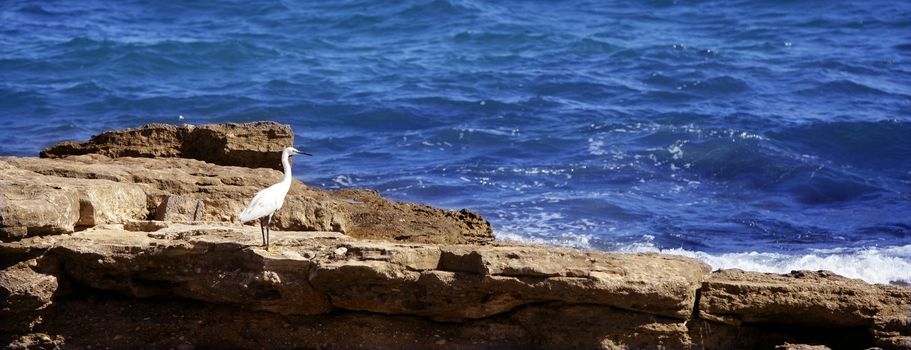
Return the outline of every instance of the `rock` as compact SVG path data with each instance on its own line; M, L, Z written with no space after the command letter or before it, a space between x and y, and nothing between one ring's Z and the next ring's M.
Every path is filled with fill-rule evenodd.
M91 226L115 223L121 223L131 220L142 219L148 216L148 210L146 206L147 196L140 186L133 184L116 182L105 180L90 180L68 179L57 183L62 187L73 185L79 195L80 213L76 226Z
M911 331L911 290L896 286L870 285L860 280L845 278L826 271L800 271L785 275L747 272L734 269L712 273L710 278L702 284L699 309L701 318L736 325L747 323L765 324L769 323L832 328L869 327L879 320L891 320L906 331Z
M190 125L179 126L164 124L149 124L138 128L109 131L92 136L89 141L82 143L71 141L61 142L42 151L39 155L44 158L57 158L72 155L101 154L111 157L180 157L182 145L184 139L190 131Z
M784 275L748 272L734 269L714 272L703 284L700 296L699 313L701 318L737 326L777 324L794 328L839 330L833 332L846 333L861 330L876 339L876 345L890 349L908 348L911 343L911 289L898 286L868 284L860 280L844 278L827 271L797 271Z
M655 254L616 254L494 242L489 222L470 210L449 211L418 204L391 201L372 191L350 190L327 192L294 181L283 206L275 215L272 249L261 249L259 228L236 223L236 216L257 191L280 180L278 153L294 136L286 126L269 123L190 126L155 125L100 134L85 143L61 143L43 152L44 159L0 157L0 272L0 344L6 348L172 348L219 347L242 348L589 348L612 349L643 348L704 349L770 348L805 349L882 347L888 349L911 349L911 289L901 286L871 285L823 271L780 275L728 270L710 273L707 264L684 257Z
M221 165L228 165L258 168L259 167L281 169L280 154L283 149L293 144L293 133L289 126L272 122L256 122L241 124L212 124L196 126L186 124L178 126L165 124L151 124L132 129L109 131L93 136L89 141L82 143L67 141L50 147L41 152L41 158L57 158L75 155L98 154L114 158L121 157L181 157L195 159Z
M50 304L54 295L58 291L59 285L56 275L39 272L40 267L35 259L16 264L0 271L0 333L15 332L19 333L31 331L39 312Z
M776 346L774 350L830 350L828 346L820 345L798 344L785 343L784 344Z
M298 182L295 182L285 199L282 209L275 213L273 220L273 226L282 229L305 231L328 231L348 233L356 228L355 223L351 223L350 213L346 211L342 203L329 193L309 188ZM249 201L249 198L241 201L244 202Z
M541 304L522 308L515 313L514 318L526 329L535 341L538 348L583 349L685 349L694 347L687 334L686 323L682 320L626 311L599 305L577 305Z
M607 256L601 253L541 247L488 247L481 249L474 247L452 246L442 248L439 270L451 272L425 277L430 281L444 284L442 290L449 290L445 284L452 279L465 278L471 282L472 275L489 276L473 282L499 293L494 295L483 293L484 289L470 289L448 298L476 298L462 311L469 315L477 311L479 316L501 309L509 309L515 306L516 296L538 301L554 300L550 293L565 293L561 300L568 302L604 304L619 308L684 319L691 315L696 290L709 270L708 266L696 260L646 254L620 254ZM648 296L649 302L642 303L643 296Z
M161 297L180 297L220 304L240 305L257 310L265 310L285 314L316 314L328 312L330 306L325 297L316 293L309 285L308 279L311 262L303 258L269 257L267 252L235 242L241 230L225 227L202 230L189 226L176 225L157 231L153 234L99 229L90 230L60 241L52 254L60 259L64 273L80 283L95 289L121 292L138 298Z
M493 241L491 224L478 214L465 209L457 211L448 211L424 205L391 201L381 197L376 191L352 190L341 190L331 193L334 197L340 199L339 205L347 211L355 224L349 235L362 238L373 238L396 241L427 243L483 244Z
M6 163L0 169L0 240L20 239L27 236L71 233L78 227L91 226L145 218L147 214L146 202L148 198L139 185L102 180L76 179L48 176L13 167Z
M323 233L284 232L276 237L280 255L258 249L258 230L233 226L173 224L152 233L101 229L90 229L59 240L49 253L59 260L66 275L78 283L95 289L114 291L137 297L180 297L221 304L241 305L253 309L300 315L326 313L332 307L344 309L430 317L437 320L456 321L488 317L508 312L520 306L549 301L603 305L681 319L689 318L696 287L708 270L707 266L692 259L660 256L599 253L524 247L467 247L441 248L437 246L353 240L337 234ZM542 266L550 275L507 268L480 270L473 272L449 271L450 265L441 261L442 253L452 255L452 249L461 254L520 261L527 259ZM534 260L539 253L552 258ZM305 253L314 254L312 259L304 258Z
M448 348L496 347L501 348L689 348L693 349L770 348L784 344L812 344L834 348L906 348L909 288L868 284L820 272L804 272L781 275L727 271L709 273L706 264L688 258L655 254L617 254L523 245L443 245L358 239L336 232L274 232L274 245L269 252L259 247L259 229L227 223L132 221L125 224L97 226L68 235L28 238L0 245L0 258L13 256L30 259L3 267L0 277L1 302L11 310L0 319L8 331L0 331L0 340L12 347L40 340L40 334L49 335L47 343L70 347L176 347L186 343L201 347L261 348L363 347ZM829 308L834 316L822 315L822 308ZM121 338L98 336L117 333Z
M148 217L168 221L235 221L239 213L256 192L279 181L283 175L279 172L259 168L281 169L280 151L293 143L293 133L289 126L271 122L257 122L242 124L179 125L151 124L138 128L104 132L83 143L64 142L44 150L40 157L61 159L2 158L5 167L0 167L0 171L10 174L32 172L55 178L76 178L88 180L106 180L140 185L146 197L146 211ZM492 229L489 223L478 214L465 209L453 212L424 205L390 201L371 191L351 190L328 192L311 189L295 180L282 209L275 213L272 227L278 230L302 230L343 232L356 237L427 243L485 244L493 240ZM6 239L15 239L31 235L67 233L74 230L64 212L66 202L57 194L43 194L42 200L53 200L56 204L42 221L48 224L47 228L25 222L16 226L0 223ZM86 220L101 217L99 222L83 221L73 225L78 226L123 222L127 215L111 218L100 215L82 215ZM80 202L80 209L91 209L96 202ZM21 177L17 180L37 184L36 179ZM61 217L64 222L54 223L49 216ZM230 165L246 167L242 168L216 165Z
M205 207L205 203L201 200L197 199L193 199L180 195L168 195L155 211L155 220L164 221L198 221L202 220Z
M61 349L65 343L64 337L60 336L51 337L44 333L31 333L11 340L6 348L13 350L44 349L52 350L53 349Z
M32 235L55 234L72 232L76 214L65 210L87 207L80 204L92 203L95 212L82 225L117 223L151 216L159 220L235 222L239 214L256 192L281 180L281 172L269 169L256 169L215 165L196 160L177 158L110 158L98 155L83 155L59 159L0 157L0 188L11 188L1 198L23 198L24 194L15 197L17 191L30 190L29 198L39 198L33 202L19 201L17 205L32 209L26 209L11 205L0 208L0 215L8 220L0 224L0 229L11 239ZM486 220L465 210L455 212L409 203L394 202L383 198L374 192L359 190L330 192L314 189L295 180L286 198L284 206L273 217L273 228L277 230L326 231L342 232L358 237L429 243L488 243L493 240L492 229ZM26 187L21 184L45 184L57 184L62 188ZM40 213L39 209L49 211L42 216L15 213ZM145 198L144 206L137 207L139 198ZM79 200L75 205L66 201L75 197ZM55 194L62 189L77 191ZM57 206L47 206L49 200Z
M20 239L28 236L69 233L74 231L74 227L80 216L80 202L77 194L73 190L60 188L44 184L35 184L24 181L11 181L4 179L0 181L0 240Z
M281 169L281 153L284 148L292 146L294 134L289 126L273 122L255 122L242 124L229 123L225 124L212 124L189 127L190 131L181 146L181 156L221 165L229 165L256 168L266 168Z
M458 324L437 323L416 317L383 315L357 312L342 312L328 315L298 316L281 315L268 312L255 312L175 298L168 303L150 299L95 298L85 300L65 299L54 305L40 327L43 335L52 334L61 340L60 347L82 349L86 347L120 349L171 349L187 343L194 344L196 348L269 349L458 349L490 347L517 349L535 348L534 337L515 321L508 319L479 320ZM33 349L40 335L34 333L16 338L28 338L14 343L33 345L10 347L18 349ZM124 334L123 338L115 340L110 334ZM441 338L446 340L445 346L435 345ZM177 339L176 334L183 336L184 340Z

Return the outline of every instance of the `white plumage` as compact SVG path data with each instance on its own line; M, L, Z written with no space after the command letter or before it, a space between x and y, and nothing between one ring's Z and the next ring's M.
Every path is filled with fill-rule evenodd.
M240 222L245 222L260 219L261 230L263 235L263 244L268 250L271 219L275 211L281 208L285 197L290 188L292 180L292 176L289 158L294 155L302 154L307 155L311 154L301 152L291 146L283 150L281 160L283 166L284 176L282 181L258 192L239 216Z
M271 214L281 208L285 197L290 188L290 182L282 182L275 184L258 192L240 215L239 218L241 222L245 222L255 220Z

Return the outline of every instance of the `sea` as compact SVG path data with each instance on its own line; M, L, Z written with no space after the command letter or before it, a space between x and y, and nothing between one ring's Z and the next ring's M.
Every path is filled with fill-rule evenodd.
M499 239L613 252L660 252L700 258L716 269L734 268L782 274L794 270L825 270L875 283L911 283L911 1L716 0L570 1L457 0L383 1L145 1L38 1L0 0L0 155L36 156L41 149L62 140L84 140L100 132L152 123L195 124L271 120L292 125L297 147L315 156L294 163L295 177L316 188L369 188L395 200L419 202L450 209L470 208L490 220Z

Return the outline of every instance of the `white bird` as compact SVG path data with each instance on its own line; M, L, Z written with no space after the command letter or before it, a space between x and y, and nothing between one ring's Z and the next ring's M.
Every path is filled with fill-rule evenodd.
M310 154L302 152L292 147L288 147L283 150L281 160L284 173L284 177L282 181L258 192L239 216L241 222L248 222L259 218L263 237L263 243L268 251L269 237L271 221L274 212L281 208L285 197L290 188L293 179L289 159L292 156L300 154L311 156Z

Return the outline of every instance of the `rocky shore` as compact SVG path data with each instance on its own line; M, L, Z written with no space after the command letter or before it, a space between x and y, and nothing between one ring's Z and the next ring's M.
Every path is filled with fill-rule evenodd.
M821 271L797 271L784 275L729 270L714 271L698 260L671 255L602 253L496 241L490 223L470 210L449 211L419 204L394 202L368 190L323 191L296 181L275 221L274 246L268 251L260 247L260 228L235 222L237 215L256 191L280 180L276 151L294 143L288 126L272 123L191 126L153 125L101 134L84 143L66 142L42 151L42 158L0 157L0 344L7 348L403 348L472 349L476 348L685 349L823 348L840 349L911 349L911 289L902 286L873 285Z

